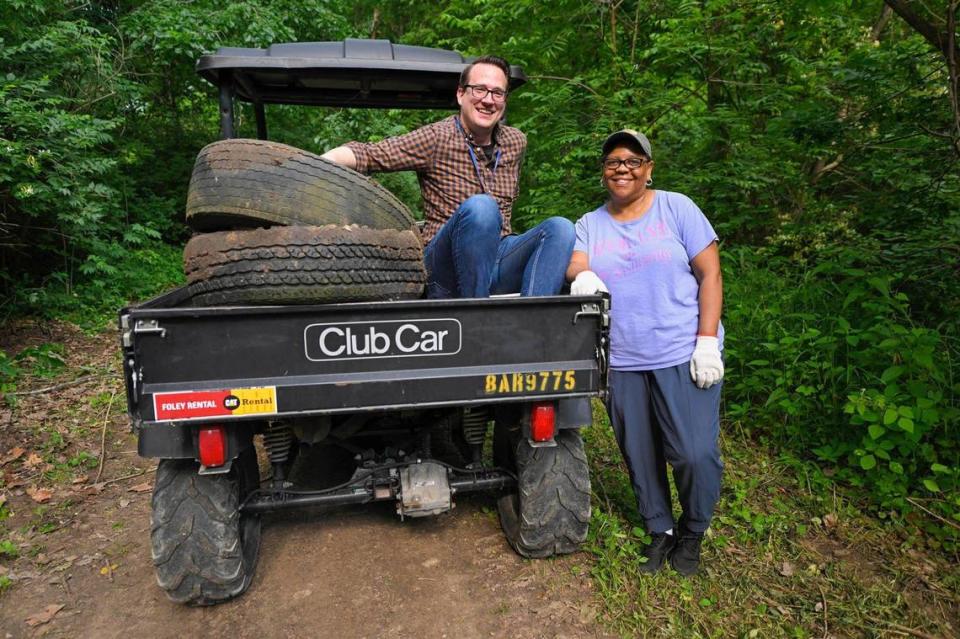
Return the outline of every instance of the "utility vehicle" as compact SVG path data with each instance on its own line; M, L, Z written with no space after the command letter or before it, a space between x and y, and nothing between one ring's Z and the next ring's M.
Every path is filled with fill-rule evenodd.
M458 496L472 491L495 491L503 530L514 550L527 557L542 557L574 551L585 540L590 514L589 470L579 430L591 423L590 398L605 395L609 301L606 296L505 297L445 300L411 299L324 303L211 305L186 285L144 303L123 309L119 316L128 407L141 456L159 459L152 505L152 550L159 583L173 600L194 605L214 604L242 593L250 583L258 556L261 514L282 509L338 506L390 501L402 519L450 512ZM330 107L454 109L458 75L469 61L456 52L397 45L383 40L347 40L342 42L282 44L263 49L225 48L198 60L197 72L219 89L221 138L237 139L237 104L252 105L257 140L267 139L266 105L288 104ZM325 463L341 474L335 479L316 480ZM512 68L511 86L524 83L521 69ZM343 182L345 188L366 179L354 173Z

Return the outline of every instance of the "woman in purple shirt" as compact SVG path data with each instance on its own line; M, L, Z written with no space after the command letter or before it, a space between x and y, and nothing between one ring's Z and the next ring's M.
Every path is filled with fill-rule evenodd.
M634 130L623 130L609 136L602 147L601 182L610 196L606 203L577 221L575 250L566 274L574 295L587 295L603 291L611 294L611 341L608 412L621 450L627 464L641 515L653 540L642 552L646 560L638 569L646 574L658 571L667 560L681 575L694 575L699 567L701 539L709 526L719 495L722 467L718 446L720 389L723 372L722 285L717 236L701 210L685 195L651 188L654 163L649 139ZM672 466L682 512L675 524L666 467Z

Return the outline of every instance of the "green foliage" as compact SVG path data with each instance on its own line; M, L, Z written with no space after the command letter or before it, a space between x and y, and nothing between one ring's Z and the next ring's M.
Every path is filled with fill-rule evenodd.
M46 343L35 347L29 347L21 351L14 359L22 366L27 365L31 373L37 377L48 378L55 376L63 369L66 363L63 357L64 349L63 344Z
M5 539L0 541L0 556L8 558L15 558L19 556L19 548L9 540Z
M728 372L726 388L727 417L770 434L791 449L810 452L835 469L837 477L871 491L879 508L910 512L918 503L946 518L960 518L960 503L956 499L960 469L960 444L955 435L960 419L960 390L952 372L958 346L933 329L918 325L910 316L908 300L876 261L863 259L858 251L830 251L817 260L820 265L798 274L790 263L743 251L725 254L727 297L751 299L751 305L731 304L726 315ZM938 521L924 523L934 544L956 545L956 531Z
M120 121L118 117L99 117L87 107L109 96L109 91L123 90L120 85L110 85L112 41L83 22L59 20L58 12L66 12L63 3L45 2L18 9L12 7L3 12L3 21L18 20L17 39L0 47L0 67L6 70L0 81L0 144L5 150L0 156L0 205L4 222L0 227L0 288L9 292L45 276L51 264L61 272L68 288L72 286L78 267L97 268L84 260L119 229L120 195L114 185L117 163L109 148ZM90 65L89 60L101 60L101 66Z
M78 295L82 315L95 305L124 303L129 296L155 290L123 270L132 251L155 261L163 240L180 247L187 237L181 213L194 156L202 145L216 138L217 107L211 87L197 81L193 69L197 57L222 45L264 47L275 41L340 39L346 29L342 18L324 2L190 2L155 0L103 5L66 0L5 3L0 9L0 69L0 182L0 313L57 314L79 305L69 301Z
M57 343L46 343L25 348L11 358L5 351L0 350L0 394L4 395L8 404L14 405L16 396L6 395L17 390L17 380L24 374L42 378L51 378L62 372L66 365L64 357L64 345Z
M11 358L5 351L0 350L0 393L6 393L16 390L15 381L21 371L15 358Z

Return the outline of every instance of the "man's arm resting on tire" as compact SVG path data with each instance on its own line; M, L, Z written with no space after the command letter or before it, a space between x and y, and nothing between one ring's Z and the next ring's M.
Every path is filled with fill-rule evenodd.
M328 160L355 170L357 166L357 159L353 151L347 146L339 146L324 153L321 157Z

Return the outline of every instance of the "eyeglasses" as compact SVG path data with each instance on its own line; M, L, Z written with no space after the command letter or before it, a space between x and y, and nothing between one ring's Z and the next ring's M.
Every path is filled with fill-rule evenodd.
M508 92L499 88L490 89L482 85L475 85L467 84L463 86L464 90L469 89L473 98L478 99L482 99L486 97L488 93L491 95L494 101L499 102L504 101L508 94Z
M625 165L628 169L632 170L639 169L651 160L639 157L631 157L625 159L607 158L601 161L603 167L607 170L617 170L621 165Z

